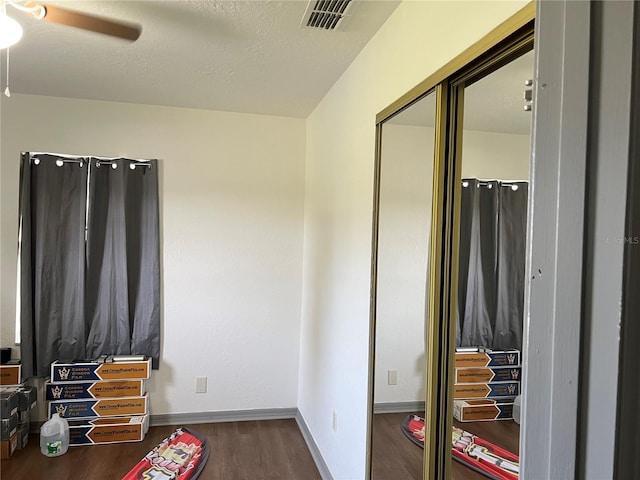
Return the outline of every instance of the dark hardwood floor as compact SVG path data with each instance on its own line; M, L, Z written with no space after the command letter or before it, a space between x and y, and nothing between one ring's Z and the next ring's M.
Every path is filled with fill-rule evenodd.
M210 457L200 478L207 480L319 480L320 477L295 420L255 421L184 425L208 439L211 445ZM151 427L143 442L76 447L71 447L65 455L49 459L40 453L38 435L31 435L26 449L15 453L11 459L0 461L0 478L10 480L119 480L151 449L174 430L173 426ZM373 480L422 480L423 449L415 445L405 437L400 428L401 423L407 413L379 414L374 416L373 463ZM519 426L510 420L497 422L455 423L459 427L478 435L510 451L517 452L519 447ZM452 480L487 480L483 476L454 461L452 465Z
M208 439L211 445L211 453L200 480L321 480L318 471L294 419L278 420L202 424L185 426ZM11 459L0 461L0 478L10 480L119 480L157 444L175 430L174 426L150 427L145 440L141 442L103 445L70 447L68 452L61 457L47 458L40 453L38 435L31 435L26 449L16 452Z
M374 428L372 459L372 472L373 480L423 480L423 449L416 445L406 438L399 426L406 417L408 413L395 413L391 414L374 414ZM476 422L460 423L454 420L454 425L489 441L514 453L519 453L519 425L512 421ZM452 461L451 480L487 480L484 476L470 469L458 462ZM424 412L419 412L415 414L422 416Z

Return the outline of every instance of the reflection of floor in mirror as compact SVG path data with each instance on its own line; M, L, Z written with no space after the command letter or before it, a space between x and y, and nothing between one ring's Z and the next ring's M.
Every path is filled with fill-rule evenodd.
M395 413L391 414L374 414L372 462L372 476L374 480L422 480L423 449L411 442L403 433L400 427L408 413ZM512 421L503 420L492 422L470 422L460 423L454 420L454 425L476 435L505 449L515 453L519 452L519 425ZM452 461L451 480L486 480L486 477L474 471L455 461ZM423 416L423 411L415 414Z

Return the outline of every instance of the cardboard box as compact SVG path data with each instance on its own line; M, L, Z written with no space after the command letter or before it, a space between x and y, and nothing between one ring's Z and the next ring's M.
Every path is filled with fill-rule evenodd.
M516 350L498 351L489 351L469 352L455 352L455 368L474 368L495 367L516 366L520 366L520 351Z
M0 418L6 419L13 415L17 413L18 409L18 397L14 390L5 390L0 392Z
M149 424L148 415L134 416L115 417L74 420L69 420L70 440L70 445L108 444L112 443L131 442L139 441L143 440L148 430Z
M505 397L513 397L520 394L520 382L495 382L493 383L476 383L454 384L454 399L488 398Z
M0 440L0 459L9 459L13 454L17 448L18 438L17 437L17 433L7 440Z
M27 423L31 422L30 421L30 411L26 411L18 410L17 414L18 420L18 424Z
M20 450L25 448L28 442L29 434L29 423L19 423L17 431L17 449Z
M21 364L17 361L11 361L8 363L0 366L0 385L17 385L21 383Z
M144 380L123 380L119 381L76 382L69 382L53 383L49 382L45 383L45 399L48 401L70 399L115 398L141 396L145 394L145 384Z
M18 416L16 412L15 414L7 418L0 419L0 440L8 440L11 436L15 435L17 431L18 421Z
M146 379L150 378L151 370L151 360L149 356L143 360L123 361L109 361L110 356L97 361L85 362L61 363L57 361L53 362L51 366L51 382L86 381L115 380L140 379Z
M496 367L488 368L455 368L454 383L484 383L499 382L520 381L521 377L521 367Z
M100 417L134 415L145 415L147 412L147 395L145 396L83 400L61 400L49 402L48 415L50 419L54 412L67 419L82 417Z
M15 390L18 397L18 411L28 411L32 409L36 406L37 400L37 390L35 387L22 385Z
M461 422L467 422L505 420L512 419L513 411L513 398L509 399L493 400L489 399L469 400L454 400L453 414L455 419Z

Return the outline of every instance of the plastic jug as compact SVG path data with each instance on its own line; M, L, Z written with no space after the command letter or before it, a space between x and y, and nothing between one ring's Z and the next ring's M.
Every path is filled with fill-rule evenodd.
M521 406L521 396L519 395L515 398L513 406L513 417L514 421L518 424L520 424Z
M67 420L60 417L58 413L54 413L51 419L44 423L41 428L40 435L40 446L42 454L49 457L53 457L65 454L67 452L69 445L69 426Z

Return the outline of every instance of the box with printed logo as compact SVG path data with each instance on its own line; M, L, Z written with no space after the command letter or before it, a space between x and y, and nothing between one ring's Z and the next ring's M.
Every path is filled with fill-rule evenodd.
M51 366L51 373L50 382L57 382L94 381L115 380L140 379L146 379L150 378L151 370L151 357L139 357L145 359L137 360L120 360L119 357L105 357L96 361L84 362L62 363L58 361L53 362Z
M63 382L57 383L45 382L45 397L46 401L59 400L90 399L108 398L131 397L142 396L145 392L145 380L116 380L112 381L82 382Z
M521 359L519 350L508 350L504 351L490 350L484 351L456 351L455 358L454 368L474 368L495 367L520 366Z
M144 439L149 427L148 415L142 415L140 416L130 416L99 418L69 420L70 445L80 445L103 444L140 441Z
M493 383L476 383L454 384L453 388L454 392L454 399L488 398L505 397L513 397L520 394L520 382L495 382Z
M17 360L13 360L9 363L0 365L0 385L17 385L21 383L21 364Z
M499 382L520 381L521 373L521 367L489 367L485 368L455 368L454 383L484 383Z
M61 417L69 419L83 417L101 417L135 415L143 415L147 413L147 395L132 397L94 399L72 400L58 400L49 402L48 414L49 418L56 412Z
M454 400L453 414L455 419L461 422L490 421L497 420L507 420L513 418L513 398L496 400L484 399Z

